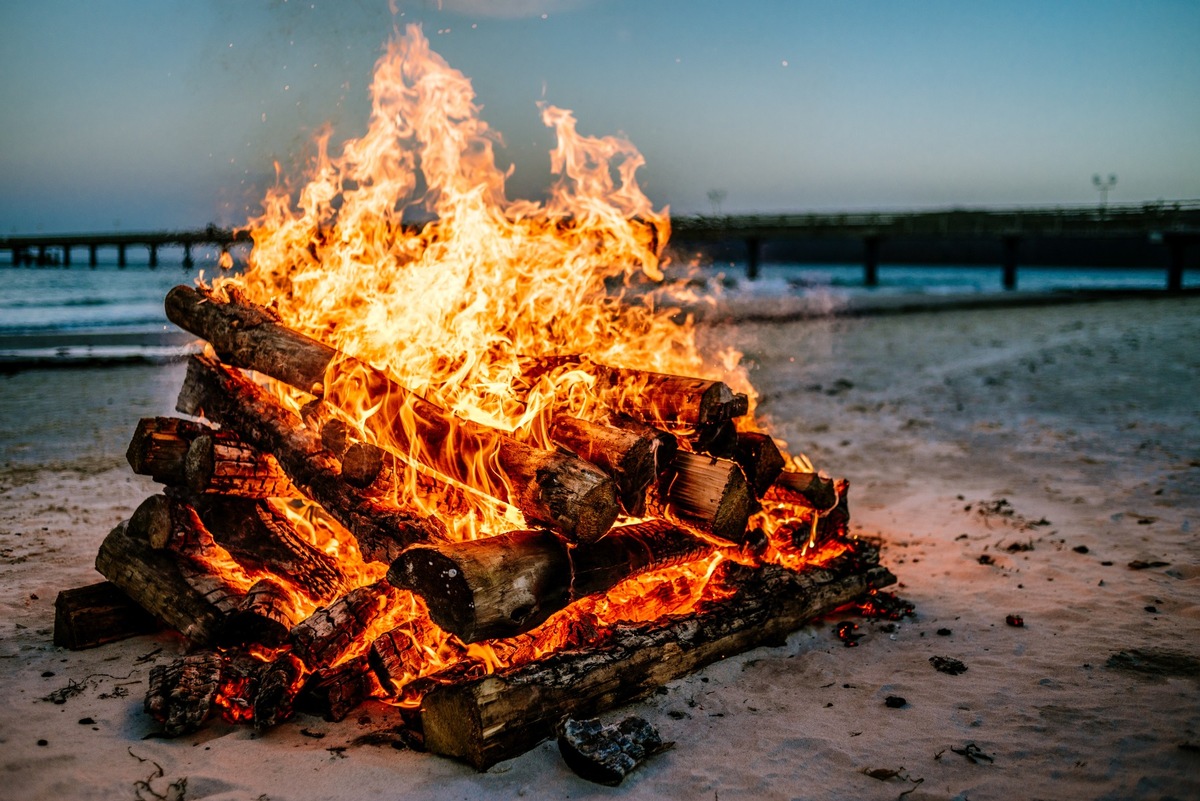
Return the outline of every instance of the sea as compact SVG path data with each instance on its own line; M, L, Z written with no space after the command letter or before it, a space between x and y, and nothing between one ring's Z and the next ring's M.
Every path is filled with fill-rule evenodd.
M189 271L161 260L157 268L131 262L124 268L102 261L93 268L86 265L37 267L0 264L0 373L26 369L126 363L161 363L179 359L195 349L194 338L169 324L162 303L167 292L177 284L193 284L202 273L210 277L218 268L204 262ZM693 276L696 287L720 292L724 298L752 303L760 299L857 301L902 296L924 296L944 298L1004 295L1000 268L968 266L880 266L878 287L864 287L862 265L848 264L821 265L776 263L762 264L758 280L748 281L744 264L733 262L706 267ZM1165 288L1165 269L1092 269L1027 267L1018 270L1018 293L1097 291L1147 291ZM1200 271L1185 272L1184 288L1200 288Z

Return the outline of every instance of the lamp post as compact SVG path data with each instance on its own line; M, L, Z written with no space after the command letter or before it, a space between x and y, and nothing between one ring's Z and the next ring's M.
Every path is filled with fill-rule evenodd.
M1093 179L1093 184L1100 193L1101 200L1100 205L1101 214L1106 210L1108 195L1109 192L1117 182L1117 178L1116 174L1109 174L1106 179L1102 178L1100 174L1094 174Z

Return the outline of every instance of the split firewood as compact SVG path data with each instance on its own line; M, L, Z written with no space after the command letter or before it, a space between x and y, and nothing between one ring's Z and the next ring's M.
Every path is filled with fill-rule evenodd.
M388 571L388 581L395 587L410 590L425 599L431 620L466 643L508 637L528 631L577 599L609 590L623 580L639 574L694 560L713 553L713 546L680 527L662 520L617 527L599 541L570 547L550 531L520 531L473 541L413 546L401 554Z
M754 508L754 499L741 468L733 461L715 458L680 450L670 461L668 469L660 479L656 492L652 495L649 507L651 512L702 530L718 538L734 543L741 543L745 538L748 519Z
M206 644L213 641L228 617L237 607L241 594L218 577L207 574L188 559L181 559L173 553L154 549L147 540L130 532L127 520L112 530L101 545L96 558L96 569L142 607L196 644Z
M381 372L280 324L264 309L245 303L223 303L182 285L171 290L166 299L167 314L173 323L207 340L221 358L234 366L253 369L320 397L337 407L358 403L363 395L379 409L365 422L379 438L393 441L397 450L465 485L470 485L520 509L529 521L550 526L572 540L591 541L604 535L620 511L614 483L602 471L573 456L536 449L489 427L459 417L400 386Z
M628 515L636 517L644 516L647 489L656 477L657 469L656 457L659 444L659 438L624 429L615 428L573 417L561 416L554 419L549 435L554 442L607 472L616 482L623 509Z
M276 648L285 642L289 632L297 623L295 605L290 592L278 582L269 578L263 578L250 587L238 606L225 623L219 638L223 647L232 647L240 645L256 644L270 648Z
M273 457L242 443L217 437L213 434L202 434L193 440L187 451L184 463L186 486L195 493L211 493L252 498L282 498L295 497L299 494Z
M323 668L312 673L308 678L298 702L305 710L321 715L327 720L335 722L342 720L361 703L381 692L380 685L364 654L330 668Z
M357 645L360 637L389 610L397 598L398 592L384 580L352 590L327 607L320 608L313 614L293 627L288 636L293 651L310 671L336 664Z
M232 439L233 435L227 432L218 432L205 423L190 421L172 417L142 418L138 423L126 453L127 460L135 473L149 476L159 483L178 486L185 484L186 478L184 462L188 448L196 437L207 434Z
M764 500L796 504L822 512L832 509L838 502L839 496L836 485L837 480L819 472L789 471L782 471L764 495Z
M437 626L426 616L418 616L386 632L374 640L367 654L368 663L383 689L391 696L398 694L403 687L427 674L420 670L424 666L427 672L434 672L428 668L430 661L426 657L426 649L436 642ZM459 656L465 656L466 651L451 638L444 646L453 649L457 647L463 652ZM455 654L449 654L449 662Z
M54 645L72 650L80 650L158 630L162 624L109 580L86 586L60 591L55 602L55 621L53 639Z
M255 728L261 730L270 728L290 718L294 713L296 700L302 689L307 671L303 662L292 653L284 653L268 666L261 674L253 705L253 720Z
M451 671L429 677L430 689L422 698L420 721L428 751L460 759L481 770L526 751L551 734L564 715L591 716L650 694L655 688L717 660L766 643L781 642L786 635L809 620L895 581L891 573L877 564L878 553L864 548L859 553L798 573L774 566L752 568L725 561L712 579L737 589L726 597L699 605L691 616L662 618L645 624L617 626L589 648L561 651L513 668L501 669L484 676L457 680Z
M444 526L435 519L368 496L342 481L337 460L322 444L317 435L302 424L299 417L282 407L263 389L238 372L206 357L195 356L189 361L187 374L178 402L178 411L193 415L201 413L236 431L248 442L260 450L271 453L295 485L355 535L365 560L391 562L406 545L444 537Z
M610 786L618 786L629 773L649 757L673 747L674 742L664 742L656 729L644 719L632 715L616 724L605 726L597 719L576 720L568 717L558 725L557 740L560 752L568 766L583 779Z

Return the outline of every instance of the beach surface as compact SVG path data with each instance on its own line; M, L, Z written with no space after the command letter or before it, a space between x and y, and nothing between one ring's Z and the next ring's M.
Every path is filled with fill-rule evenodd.
M372 702L337 725L305 715L263 734L219 722L180 740L144 739L157 728L141 708L149 669L183 653L182 640L164 632L74 653L51 644L56 594L101 579L91 566L102 538L157 487L127 467L123 453L139 416L171 413L183 370L179 364L25 371L0 377L0 747L0 799L206 799L226 801L393 798L884 799L1192 799L1200 797L1200 300L1187 297L797 320L712 323L703 336L743 350L773 432L827 472L849 478L853 531L883 540L883 560L901 581L893 590L916 606L916 615L893 626L859 619L859 647L843 647L827 618L795 632L783 646L757 649L668 684L663 693L603 716L606 722L637 713L676 747L649 760L614 791L576 778L549 741L482 774L450 760L391 746L387 732L398 723L392 709ZM968 670L953 676L933 669L935 655L960 660Z

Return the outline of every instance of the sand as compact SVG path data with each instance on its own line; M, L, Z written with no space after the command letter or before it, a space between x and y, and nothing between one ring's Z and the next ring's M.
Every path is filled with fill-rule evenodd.
M90 565L103 535L155 488L126 469L122 452L138 416L169 412L182 370L177 366L23 372L0 378L0 666L5 703L0 711L0 799L222 799L497 798L898 799L931 799L1200 798L1200 446L1200 298L1180 298L711 326L705 335L744 350L776 433L832 473L850 477L854 529L884 539L883 559L901 579L897 590L918 612L891 630L862 620L858 648L843 648L826 619L796 632L784 646L758 649L669 684L665 693L605 716L642 715L678 745L639 768L617 791L589 784L570 773L550 742L481 774L453 761L359 740L396 723L390 709L373 703L339 725L304 716L262 735L221 723L180 740L142 739L155 728L140 706L149 668L181 653L181 641L167 634L145 636L79 653L52 646L53 602L58 590L98 580ZM934 671L930 656L955 657L968 667L960 676ZM65 688L77 689L59 705L44 698ZM887 696L904 697L904 707L888 708ZM1021 628L1005 625L1010 613L1024 618ZM1136 560L1167 565L1133 570Z

